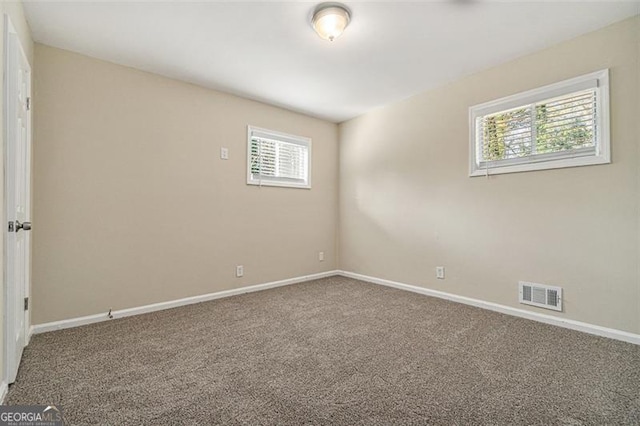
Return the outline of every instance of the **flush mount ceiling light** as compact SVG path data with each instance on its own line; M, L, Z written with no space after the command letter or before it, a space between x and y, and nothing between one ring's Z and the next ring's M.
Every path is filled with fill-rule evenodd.
M349 23L351 16L349 10L343 5L339 3L322 3L316 7L313 15L312 22L313 28L322 39L332 41L341 35Z

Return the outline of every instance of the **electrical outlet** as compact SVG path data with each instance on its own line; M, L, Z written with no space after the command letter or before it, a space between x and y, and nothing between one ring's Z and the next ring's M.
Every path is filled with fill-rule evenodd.
M228 160L229 158L229 152L228 148L224 147L221 147L220 150L220 158L224 160Z
M236 277L242 277L244 273L244 270L243 265L237 265L236 268Z
M436 269L436 278L439 279L444 279L445 277L445 270L444 266L437 266Z
M320 253L319 251L318 260L322 262L323 260L324 262L324 252L321 251Z

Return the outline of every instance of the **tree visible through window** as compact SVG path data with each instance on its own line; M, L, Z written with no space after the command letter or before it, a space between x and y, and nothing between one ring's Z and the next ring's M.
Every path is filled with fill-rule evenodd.
M472 120L472 152L473 156L471 175L480 175L482 171L496 173L609 162L608 153L608 120L608 104L608 73L604 71L547 87L471 108ZM575 161L560 163L556 161L576 157L597 157L599 160ZM553 161L557 163L524 168L522 164L549 163ZM519 105L518 98L523 100Z
M594 146L595 105L595 91L591 90L586 92L539 103L526 108L521 108L484 117L481 123L483 130L483 161L493 161L568 150Z

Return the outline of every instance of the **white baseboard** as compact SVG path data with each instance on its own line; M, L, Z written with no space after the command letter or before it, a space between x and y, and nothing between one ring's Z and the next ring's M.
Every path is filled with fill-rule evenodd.
M338 275L338 271L328 271L320 273L250 286L180 299L120 310L112 311L113 319L120 318L173 308L242 294L264 290L328 277ZM35 334L75 327L110 320L105 313L34 325L30 329Z
M632 333L591 324L559 317L524 310L494 303L448 293L407 284L373 277L345 271L338 271L339 275L346 277L417 293L448 300L506 314L574 330L635 344L640 346L640 335Z
M4 381L3 380L0 384L0 404L4 404L4 402L8 392L8 384Z
M34 333L34 327L32 324L30 327L29 325L28 331L26 337L26 341L25 346L27 346L30 342L31 338Z
M218 292L148 305L120 310L112 312L113 318L121 318L146 313L248 293L338 275L434 297L448 300L489 310L591 334L640 345L640 335L632 333L568 319L511 307L481 300L383 279L346 271L329 271L320 273ZM35 325L30 328L31 334L36 334L80 326L110 320L105 314L98 314L88 316Z

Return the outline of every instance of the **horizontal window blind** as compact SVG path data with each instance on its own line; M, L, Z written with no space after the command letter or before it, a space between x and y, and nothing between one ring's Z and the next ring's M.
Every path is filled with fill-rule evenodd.
M581 155L587 155L596 148L596 137L597 93L595 89L583 91L484 116L477 117L478 141L477 139L480 164L492 163L522 158L544 155L541 159L551 158L548 154L572 152ZM517 163L515 160L508 163Z
M469 175L476 176L610 163L609 112L609 71L605 69L534 89L469 107L470 130Z
M249 166L249 183L261 185L297 186L308 187L309 183L310 140L303 138L299 138L288 135L281 135L275 132L271 133L265 130L256 130L252 129L249 133L249 149L250 153Z

